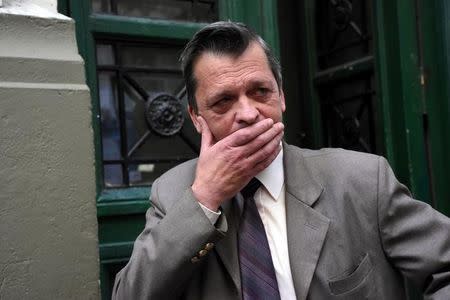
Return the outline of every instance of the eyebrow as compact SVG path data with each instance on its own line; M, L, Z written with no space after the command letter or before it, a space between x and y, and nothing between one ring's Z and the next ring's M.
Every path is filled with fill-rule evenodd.
M230 90L225 87L224 90L219 91L214 93L214 92L207 96L207 102L208 106L214 104L211 102L214 102L225 96L232 96L234 92L230 92ZM270 79L266 78L262 79L249 79L246 85L253 89L255 86L264 85L268 85L269 88L274 88L274 84Z
M252 87L262 85L267 85L272 88L274 87L273 82L271 80L267 79L259 80L261 79L256 79L254 80L250 80L248 84Z
M209 105L213 105L216 101L221 99L221 98L226 96L230 96L234 93L232 93L228 91L219 91L219 92L211 94L211 95L207 97L207 104Z

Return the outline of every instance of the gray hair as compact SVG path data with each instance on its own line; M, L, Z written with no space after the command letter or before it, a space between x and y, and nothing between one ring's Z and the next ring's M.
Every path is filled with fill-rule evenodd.
M280 90L282 85L281 67L279 62L263 39L244 24L230 21L220 21L212 23L199 30L187 44L184 49L180 57L186 88L189 106L190 105L197 114L197 106L195 96L196 85L197 83L193 73L193 66L196 61L203 53L208 52L220 55L224 54L239 57L248 47L251 42L255 42L259 44L265 53L271 70Z

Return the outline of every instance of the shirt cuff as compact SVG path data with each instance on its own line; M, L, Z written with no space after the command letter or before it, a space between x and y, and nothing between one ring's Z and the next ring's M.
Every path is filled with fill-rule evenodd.
M204 212L205 214L212 224L213 225L215 225L217 221L221 214L221 213L220 209L218 212L213 211L207 207L202 204L203 203L198 202L200 206Z

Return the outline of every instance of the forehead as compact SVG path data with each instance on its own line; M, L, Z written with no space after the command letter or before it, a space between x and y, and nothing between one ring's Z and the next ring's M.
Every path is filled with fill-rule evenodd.
M202 84L205 80L208 81L209 79L216 78L216 79L233 77L243 79L240 77L257 72L271 77L273 76L265 53L261 46L257 43L253 41L242 54L238 56L226 54L219 54L212 52L206 52L200 55L194 65L193 72L198 85Z

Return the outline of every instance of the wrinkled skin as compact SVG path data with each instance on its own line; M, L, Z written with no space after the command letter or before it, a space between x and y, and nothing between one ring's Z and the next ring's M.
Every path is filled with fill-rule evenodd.
M216 211L223 202L231 198L237 193L256 175L267 167L276 157L281 149L280 143L284 132L284 126L282 122L282 114L285 110L285 103L283 91L279 87L270 69L264 50L257 44L252 42L241 56L237 57L208 53L203 53L194 64L194 73L197 83L197 88L195 94L198 110L189 107L189 114L197 130L202 136L201 148L194 182L192 188L194 195L198 201L210 209Z

